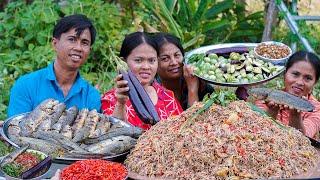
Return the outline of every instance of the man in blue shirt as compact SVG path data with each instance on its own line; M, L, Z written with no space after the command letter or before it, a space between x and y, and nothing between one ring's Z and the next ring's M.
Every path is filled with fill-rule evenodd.
M8 117L18 114L31 111L44 100L49 98L53 98L65 103L68 108L75 105L80 109L84 108L88 108L89 110L96 109L100 112L101 105L99 92L80 76L79 69L86 61L90 53L91 47L95 40L96 31L91 21L85 15L71 15L63 18L58 22L54 28L53 35L52 44L56 53L56 59L47 67L23 76L19 78L11 89L10 100L8 110Z

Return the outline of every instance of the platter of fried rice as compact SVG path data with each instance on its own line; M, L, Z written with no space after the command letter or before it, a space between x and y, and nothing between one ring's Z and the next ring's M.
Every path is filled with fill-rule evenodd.
M286 178L311 177L310 172L316 172L320 176L319 168L319 153L311 144L307 137L297 130L290 127L281 125L277 122L252 110L245 101L235 101L225 107L218 105L213 105L203 113L198 115L194 119L196 111L204 105L201 103L197 103L187 110L178 116L171 117L166 120L161 121L140 137L135 147L128 156L125 164L129 170L131 172L142 177L168 179L245 179Z

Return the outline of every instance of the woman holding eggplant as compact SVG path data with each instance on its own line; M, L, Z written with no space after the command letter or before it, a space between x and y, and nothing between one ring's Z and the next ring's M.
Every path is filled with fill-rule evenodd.
M142 32L136 32L126 36L122 44L120 52L120 56L127 64L129 68L129 73L119 74L116 78L116 87L113 89L105 93L102 97L102 110L104 114L111 115L120 119L123 119L135 126L145 129L149 129L152 125L146 122L143 113L145 112L140 113L142 109L147 113L148 109L153 105L160 120L165 119L172 115L177 115L181 113L182 109L180 105L174 97L174 95L172 91L166 89L154 80L158 66L158 55L155 42L147 35ZM139 97L131 94L129 94L136 90L140 96L143 91L149 96L152 102L152 105L148 104L146 108L142 107L144 101L140 104L137 104L136 100L139 100ZM134 80L130 81L126 80L128 75L131 79L136 77L143 87L143 90L135 89L137 84ZM146 97L141 97L145 100ZM139 110L139 113L135 112ZM129 100L129 95L131 95Z
M174 92L175 97L178 99L181 105L184 110L191 106L195 101L201 101L206 94L210 94L214 91L213 87L200 80L200 79L193 75L193 67L189 65L183 65L184 54L184 50L179 39L171 34L163 33L157 33L154 38L155 42L157 43L157 47L159 52L159 65L157 73L158 77L157 78L158 82L162 84L166 88Z
M313 138L319 139L318 135L320 130L320 103L312 94L313 86L318 82L320 74L320 60L315 54L308 52L300 51L293 54L288 60L286 64L286 70L284 76L284 87L283 91L299 97L302 97L309 101L314 107L313 112L300 112L292 107L285 106L279 105L272 101L267 102L259 100L254 104L263 109L273 117L285 124L294 127L299 130L307 136Z

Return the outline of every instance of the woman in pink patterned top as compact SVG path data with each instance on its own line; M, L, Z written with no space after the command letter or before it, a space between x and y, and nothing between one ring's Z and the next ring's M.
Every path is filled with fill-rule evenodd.
M172 91L166 89L154 81L154 79L158 66L158 55L155 43L149 36L142 32L136 32L126 36L122 44L119 56L125 60L131 70L138 79L150 97L154 105L161 120L165 119L172 115L177 115L182 112L182 108L176 99L175 99ZM128 97L128 93L129 89L127 80L123 80L122 75L118 75L116 78L116 88L109 91L104 94L101 101L102 105L102 110L104 114L111 115L120 119L122 119L132 124L132 125L140 127L144 129L148 129L152 126L143 122L137 115Z
M305 134L306 136L318 139L320 128L320 102L311 94L314 86L317 82L319 78L320 74L320 61L318 57L312 53L307 52L303 51L300 51L293 54L289 59L286 65L286 69L284 77L284 82L285 86L284 91L297 96L305 98L311 103L313 104L315 108L313 112L299 112L296 110L291 108L278 105L273 102L256 101L256 105L261 108L265 110L273 117L279 120L283 123L291 126L296 128Z

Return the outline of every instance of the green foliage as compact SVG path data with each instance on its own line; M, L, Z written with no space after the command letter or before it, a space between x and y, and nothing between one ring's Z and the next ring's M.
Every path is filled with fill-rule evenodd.
M159 0L142 0L140 4L146 16L142 16L143 20L143 25L153 26L160 31L169 32L180 38L184 43L184 47L189 50L202 45L230 42L256 42L260 40L263 32L263 12L259 12L249 15L245 15L245 5L233 0L212 1L206 0Z
M208 97L208 100L212 100L215 104L219 104L223 106L225 106L234 101L238 100L234 91L227 89L215 89L215 92L210 95L210 97Z
M9 96L9 92L15 80L22 75L47 66L55 57L51 44L52 29L59 18L68 15L76 13L86 14L94 23L97 30L97 37L88 60L81 69L81 74L94 85L100 88L101 94L113 86L113 79L116 74L116 65L112 54L117 54L125 34L132 32L143 27L147 31L154 31L154 28L160 31L169 32L181 38L187 51L204 45L231 42L259 42L263 32L263 11L250 14L245 13L245 5L235 0L147 0L136 1L128 0L115 1L93 0L69 0L58 3L54 0L34 0L32 4L26 6L25 1L11 1L2 13L0 11L0 92L0 120L5 119ZM320 52L319 42L320 38L320 26L300 22L299 26L303 35L307 38L318 53ZM284 28L276 28L274 32L276 36L275 40L287 43L299 41L297 37ZM231 92L219 91L216 87L217 91L215 98L216 103L224 104L235 97ZM267 83L267 87L283 88L283 76ZM320 98L320 85L318 84L314 90L315 97ZM110 2L117 2L117 4L109 3ZM302 49L301 43L298 48Z
M0 96L0 119L6 119L6 110L9 98L9 92L15 80L22 75L37 70L46 66L56 57L51 46L51 39L53 27L57 20L66 15L77 13L86 14L94 23L97 30L97 36L96 41L92 48L91 54L88 60L81 69L81 74L94 85L97 85L102 93L111 87L115 73L115 65L109 51L109 46L117 53L124 35L131 31L130 23L123 15L115 4L106 3L101 0L88 0L66 1L60 4L50 0L35 0L31 5L27 5L22 1L12 2L5 8L4 12L0 12L0 91L2 92Z

